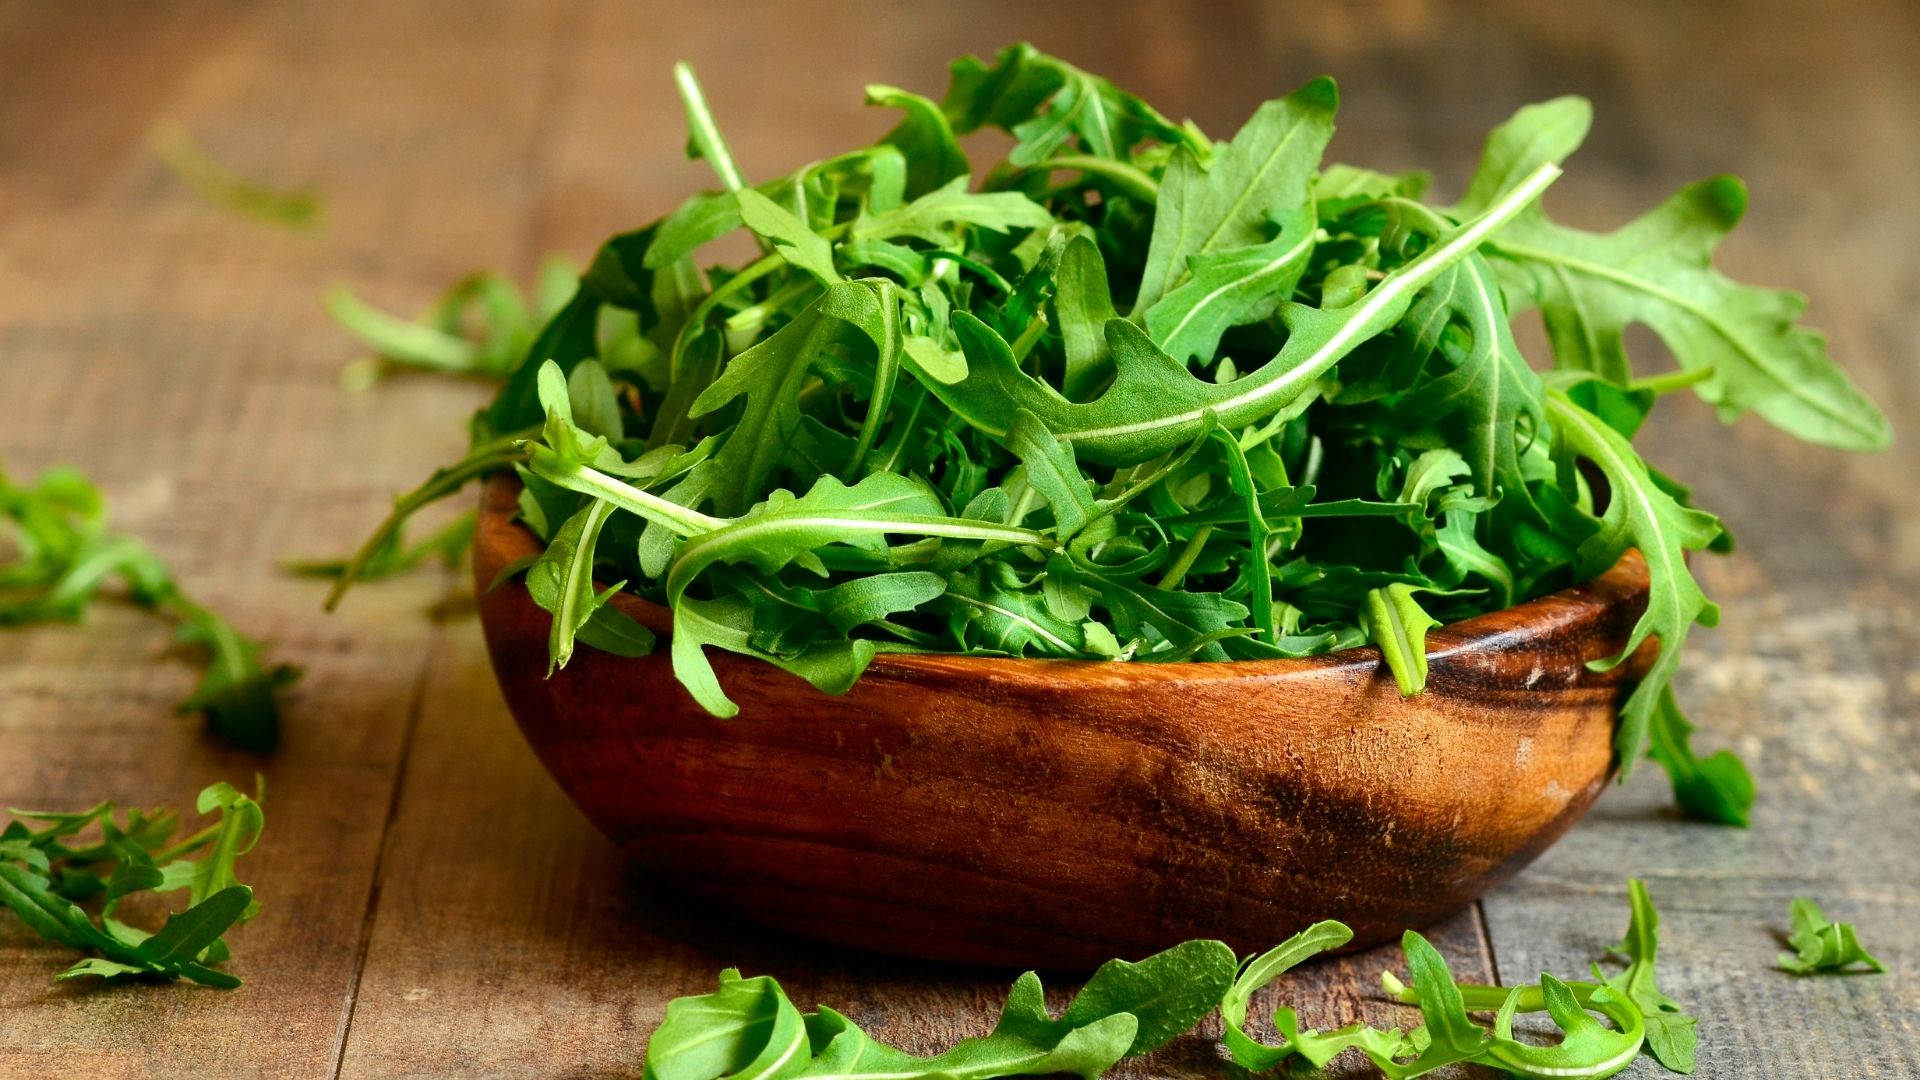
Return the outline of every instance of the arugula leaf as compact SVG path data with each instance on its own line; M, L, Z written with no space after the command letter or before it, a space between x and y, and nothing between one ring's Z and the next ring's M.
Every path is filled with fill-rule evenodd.
M1755 783L1743 762L1729 750L1718 750L1704 759L1696 757L1689 741L1694 728L1680 710L1670 686L1663 690L1655 706L1649 726L1650 738L1647 755L1668 772L1677 806L1689 817L1706 822L1747 827L1755 794Z
M1108 322L1105 333L1118 370L1114 383L1096 401L1075 405L1021 371L1007 344L970 314L956 313L953 321L969 360L969 376L958 384L929 383L928 388L966 422L992 436L1004 437L1011 427L1012 413L1023 407L1034 413L1060 438L1072 440L1089 459L1112 466L1140 463L1192 441L1210 416L1226 428L1255 423L1288 406L1317 378L1359 345L1398 322L1417 293L1533 199L1558 172L1548 165L1495 207L1391 273L1356 303L1330 311L1296 304L1283 306L1282 317L1291 332L1281 352L1252 374L1225 384L1202 383L1123 319Z
M1010 132L1018 142L1008 160L1015 165L1032 165L1055 157L1075 140L1090 156L1125 159L1139 142L1148 139L1206 149L1205 139L1169 121L1139 99L1116 88L1111 83L1056 58L1041 54L1029 44L1020 43L1003 48L991 66L972 55L953 62L949 87L942 106L955 131L963 134L989 124Z
M261 645L240 635L228 621L184 595L163 563L136 538L110 532L104 498L86 477L75 469L50 469L30 484L16 484L0 468L0 626L82 619L92 602L115 577L125 585L127 598L178 623L180 639L204 650L206 661L198 687L179 707L182 712L202 712L214 734L245 750L270 751L279 739L278 692L298 679L299 669L287 664L267 665L260 660Z
M268 224L299 230L315 228L321 223L323 206L319 196L310 190L278 190L239 177L206 153L182 124L168 123L155 130L151 139L154 151L175 176L212 204L230 212Z
M875 1042L845 1016L827 1007L801 1015L772 977L742 978L736 968L722 971L716 992L673 1000L648 1044L645 1075L651 1080L712 1080L721 1076L796 1077L887 1077L896 1080L985 1080L989 1078L1070 1073L1093 1080L1123 1058L1151 1052L1192 1027L1213 1008L1233 978L1236 958L1218 941L1190 941L1136 963L1110 961L1093 974L1057 1020L1048 1014L1039 977L1030 971L1015 981L993 1034L963 1041L938 1056L918 1057Z
M1857 964L1872 973L1885 973L1886 967L1862 947L1853 924L1831 922L1816 901L1797 896L1790 905L1792 932L1787 942L1797 953L1781 953L1776 962L1781 969L1796 975L1846 973Z
M1427 677L1426 632L1440 623L1425 612L1414 597L1415 587L1400 582L1368 591L1366 607L1362 608L1361 625L1371 643L1378 647L1403 696L1412 697L1424 692Z
M1348 1046L1371 1044L1388 1055L1398 1043L1398 1032L1385 1036L1361 1022L1326 1033L1300 1030L1297 1013L1290 1006L1277 1006L1272 1021L1284 1039L1279 1047L1258 1042L1243 1029L1251 997L1288 970L1318 953L1345 945L1353 937L1349 927L1332 920L1317 923L1265 953L1246 962L1219 1005L1224 1023L1223 1041L1236 1063L1252 1071L1271 1069L1297 1052L1312 1068L1320 1068Z
M824 285L831 285L841 279L833 264L831 245L788 210L751 188L743 188L735 192L743 222L756 233L774 242L776 250L792 265L813 275Z
M1647 1049L1670 1071L1681 1073L1693 1072L1697 1042L1696 1018L1682 1012L1679 1004L1656 987L1655 976L1659 915L1642 881L1635 879L1628 881L1631 912L1628 930L1621 944L1610 950L1627 957L1627 968L1604 982L1611 988L1625 995L1639 1007L1645 1019ZM1594 970L1595 978L1602 978L1597 963Z
M1629 659L1650 636L1659 638L1659 654L1622 709L1616 745L1622 779L1630 773L1677 665L1688 631L1693 623L1711 626L1718 622L1718 607L1706 598L1685 563L1685 552L1707 549L1720 535L1720 524L1712 515L1683 505L1653 480L1646 466L1624 437L1556 389L1548 391L1548 407L1555 433L1554 451L1564 477L1583 459L1598 469L1609 485L1608 503L1596 520L1600 530L1581 544L1575 555L1576 573L1587 578L1608 568L1631 546L1647 560L1651 584L1648 604L1619 655L1588 665L1603 671Z
M1159 343L1178 359L1190 352L1210 354L1221 329L1238 321L1248 307L1263 304L1268 308L1289 294L1311 248L1314 220L1310 184L1331 135L1338 96L1333 80L1322 77L1282 99L1262 105L1231 142L1214 150L1210 167L1204 168L1190 148L1177 148L1160 182L1151 243L1136 304ZM1240 258L1234 271L1223 271L1217 257L1249 248L1263 248L1256 259ZM1186 324L1197 317L1219 320L1211 335L1202 328L1183 340ZM1191 275L1200 291L1160 308ZM1282 249L1273 250L1272 224L1280 225Z
M117 813L112 803L103 803L79 814L12 810L15 820L0 832L0 901L40 936L61 945L99 953L69 967L54 978L104 977L185 978L204 985L230 989L241 985L239 978L214 968L230 956L223 935L259 912L251 889L237 880L234 866L257 842L265 821L257 797L246 796L226 783L213 784L201 792L196 805L201 814L218 813L218 821L192 836L174 841L179 815L166 811ZM124 898L136 892L170 892L188 889L188 907L170 915L158 931L151 934L118 920L114 911ZM97 825L100 842L74 848L67 839ZM75 901L103 895L97 920Z
M1516 294L1540 306L1559 365L1594 372L1623 387L1634 379L1622 339L1626 325L1644 322L1662 338L1683 370L1704 373L1693 389L1730 421L1749 411L1806 441L1847 449L1882 449L1891 443L1888 420L1827 357L1823 337L1795 325L1807 302L1799 294L1738 285L1713 267L1713 250L1745 213L1747 190L1736 178L1721 176L1690 185L1654 211L1612 233L1600 235L1556 225L1537 209L1502 230L1489 249L1510 273ZM1579 145L1591 116L1581 99L1565 98L1525 110L1495 132L1466 198L1456 210L1469 213L1534 160L1560 161Z

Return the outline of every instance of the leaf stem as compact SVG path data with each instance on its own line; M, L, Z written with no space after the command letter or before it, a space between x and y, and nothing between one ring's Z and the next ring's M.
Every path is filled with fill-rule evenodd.
M673 66L673 75L685 109L691 140L714 170L728 191L737 191L745 186L745 182L719 129L691 66L682 60Z
M692 537L728 525L729 520L704 514L633 486L590 467L572 462L547 448L536 444L531 446L527 459L530 468L537 475L562 487L611 503L615 506L662 525L681 537Z
M1165 590L1175 588L1180 582L1196 560L1216 527L1210 524L1199 527L1175 561L1156 584L1157 588Z
M1058 170L1071 170L1096 175L1113 183L1129 196L1151 204L1157 201L1158 183L1147 173L1127 163L1094 155L1066 154L1047 159L1021 170L1020 173L1047 172Z

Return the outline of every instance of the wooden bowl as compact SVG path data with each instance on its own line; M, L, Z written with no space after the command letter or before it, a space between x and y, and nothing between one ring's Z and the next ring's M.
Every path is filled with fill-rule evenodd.
M1266 948L1318 918L1351 924L1359 948L1455 912L1529 863L1584 813L1611 776L1616 708L1652 655L1600 674L1584 664L1619 652L1647 599L1646 566L1635 552L1591 583L1430 633L1428 691L1405 701L1373 647L1300 660L1156 665L882 654L848 694L834 698L763 662L710 649L715 670L741 713L723 721L704 712L676 682L664 646L646 659L622 659L583 646L564 670L546 679L549 619L518 581L484 591L506 563L539 550L537 538L514 520L517 480L495 476L484 492L473 560L485 637L504 697L534 750L581 809L629 854L679 888L783 932L930 960L1068 969L1144 954L1191 937L1220 937L1243 952ZM612 602L662 635L672 628L666 609L625 594Z

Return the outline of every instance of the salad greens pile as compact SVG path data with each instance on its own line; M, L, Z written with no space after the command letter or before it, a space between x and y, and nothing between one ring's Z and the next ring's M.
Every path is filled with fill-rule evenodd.
M1690 814L1744 824L1753 784L1732 754L1696 759L1670 685L1690 628L1718 618L1687 567L1687 553L1731 546L1721 524L1632 448L1656 397L1687 387L1733 419L1750 412L1807 441L1856 450L1888 445L1888 423L1798 324L1801 296L1733 283L1713 267L1713 249L1744 212L1745 188L1729 176L1699 182L1614 233L1592 234L1553 222L1538 201L1589 128L1590 106L1570 96L1523 109L1495 131L1460 199L1424 200L1428 178L1325 162L1338 96L1327 78L1260 106L1232 138L1217 140L1074 66L1019 45L955 63L942 100L876 85L867 100L900 115L878 141L755 184L743 177L688 68L676 69L696 155L720 180L660 220L607 241L566 301L532 334L490 287L457 292L420 338L344 306L356 330L401 361L504 376L496 398L473 419L471 452L406 496L339 576L334 596L395 551L407 516L475 479L511 468L524 483L520 516L548 547L525 571L533 597L552 614L551 663L564 666L578 643L628 656L654 648L653 635L606 602L624 589L672 607L674 670L693 698L719 717L735 711L703 652L709 646L764 659L837 694L883 651L1154 662L1298 657L1375 642L1404 695L1424 689L1426 630L1591 579L1637 548L1652 575L1650 603L1613 667L1653 640L1659 657L1625 706L1617 737L1622 776L1650 744ZM1678 365L1656 374L1628 363L1624 329L1651 326ZM988 127L1012 138L1005 160L977 172L958 138ZM1552 356L1523 357L1512 320L1538 308ZM743 262L705 261L707 245L742 231L758 249ZM468 299L491 309L463 336L457 312Z
M215 968L231 957L222 935L259 912L252 889L237 880L234 864L255 845L265 822L258 795L249 798L227 783L215 783L200 792L196 806L200 814L217 814L219 820L192 835L175 840L180 814L171 810L117 812L111 802L73 813L11 810L14 819L0 834L0 903L14 911L29 928L50 941L94 953L57 975L58 979L135 976L171 980L181 978L227 990L241 985L241 979ZM158 933L144 930L115 917L122 900L144 893L165 894L185 889L189 907L168 917ZM99 839L82 842L75 837L97 825ZM97 920L80 904L100 900Z
M206 660L200 684L180 706L182 712L202 712L214 734L241 748L256 751L272 750L279 738L279 713L274 694L297 679L300 671L289 664L262 664L260 645L238 633L225 619L186 596L158 558L135 537L109 531L106 505L98 489L75 468L46 469L31 483L15 483L0 469L0 627L83 619L89 605L111 581L119 579L131 600L177 621L181 640L205 650Z
M1351 930L1337 921L1320 922L1243 965L1221 941L1191 940L1135 964L1112 960L1095 973L1056 1020L1047 1012L1038 975L1028 972L1015 981L994 1031L932 1057L917 1057L875 1041L844 1015L826 1006L803 1015L771 976L744 978L733 968L721 973L716 992L673 1000L647 1045L646 1080L714 1080L723 1076L969 1080L1068 1073L1094 1080L1124 1058L1154 1051L1195 1026L1218 1006L1224 1023L1223 1043L1237 1066L1259 1073L1294 1061L1318 1069L1349 1048L1358 1048L1389 1080L1406 1080L1462 1063L1488 1066L1519 1077L1597 1078L1615 1075L1645 1052L1670 1071L1687 1074L1695 1068L1695 1020L1655 987L1657 913L1640 881L1632 881L1632 918L1620 951L1627 964L1610 978L1595 965L1592 981L1562 981L1547 973L1534 985L1503 987L1456 983L1440 953L1422 935L1408 930L1402 944L1411 986L1386 971L1381 980L1388 997L1419 1007L1423 1023L1409 1032L1377 1029L1361 1021L1325 1032L1304 1029L1294 1008L1280 1004L1271 1017L1280 1043L1259 1042L1245 1028L1251 997L1301 961L1351 941ZM1562 1034L1559 1043L1545 1045L1515 1037L1515 1016L1544 1011ZM1490 1026L1474 1021L1472 1013L1493 1014Z

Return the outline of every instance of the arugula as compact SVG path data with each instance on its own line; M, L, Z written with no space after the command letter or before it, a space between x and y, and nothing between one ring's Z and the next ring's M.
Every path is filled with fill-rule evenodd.
M505 275L489 271L474 273L451 285L424 313L409 321L367 304L343 286L334 286L325 297L325 307L337 323L373 350L373 355L349 365L341 374L342 385L351 390L367 390L393 369L413 368L440 373L502 379L520 365L535 334L578 287L578 271L564 259L550 258L541 265L531 304Z
M56 975L55 979L135 977L172 980L180 978L223 989L238 988L242 980L217 968L231 957L223 935L259 912L251 889L237 880L235 864L256 845L264 824L259 794L249 797L223 782L202 790L195 806L201 814L217 814L216 822L187 837L175 839L180 815L170 810L118 812L111 802L79 812L11 811L14 819L0 833L0 901L37 934L55 943L94 953ZM123 899L142 892L163 893L187 890L187 908L169 915L160 930L151 932L122 921L116 913ZM77 837L97 827L98 840L82 841ZM99 899L97 916L81 905Z
M166 123L155 129L150 140L153 150L175 176L214 206L262 223L298 230L316 228L322 220L323 206L317 194L308 190L277 190L240 177L208 155L182 124Z
M1193 1027L1216 1006L1234 977L1235 955L1221 942L1196 939L1137 962L1110 961L1093 974L1057 1019L1048 1013L1039 976L1029 971L1014 982L993 1033L961 1042L942 1054L921 1058L874 1041L847 1017L827 1007L802 1015L771 976L743 978L735 968L722 971L714 993L674 999L648 1043L645 1070L647 1080L712 1080L721 1076L790 1077L884 1077L893 1080L967 1080L1067 1073L1093 1080L1124 1058L1152 1052Z
M1817 903L1809 898L1795 897L1790 906L1792 931L1787 943L1797 952L1780 954L1776 962L1781 969L1797 975L1846 973L1859 964L1865 972L1885 973L1886 967L1860 945L1853 924L1831 922Z
M1222 1043L1237 1067L1259 1073L1298 1061L1318 1070L1348 1049L1356 1049L1390 1080L1407 1080L1464 1064L1484 1066L1518 1077L1598 1079L1618 1074L1646 1051L1672 1072L1692 1071L1694 1020L1653 986L1657 915L1640 881L1633 881L1627 969L1612 979L1564 981L1545 973L1536 984L1507 987L1457 983L1433 944L1411 930L1401 940L1411 984L1385 971L1380 982L1388 998L1419 1007L1422 1023L1406 1033L1357 1022L1326 1032L1303 1029L1295 1007L1277 1004L1270 1019L1279 1043L1262 1042L1247 1029L1252 999L1300 963L1350 942L1352 931L1339 921L1320 921L1259 956L1241 961L1220 941L1192 940L1135 963L1113 960L1096 970L1057 1020L1047 1012L1039 978L1030 971L1015 982L994 1032L924 1058L875 1042L847 1017L827 1007L803 1015L771 976L743 978L735 968L722 971L715 992L674 999L648 1043L645 1075L651 1080L714 1080L722 1076L791 1077L887 1077L896 1080L971 1080L1058 1073L1098 1078L1124 1058L1150 1053L1195 1027L1217 1004L1223 1021ZM1550 1046L1515 1036L1518 1015L1545 1012L1562 1036Z
M1647 1045L1650 1053L1671 1072L1688 1073L1693 1072L1697 1042L1695 1017L1682 1012L1679 1003L1656 988L1655 977L1659 915L1642 880L1629 880L1630 916L1629 926L1621 944L1608 950L1627 959L1625 970L1604 980L1608 986L1625 995L1639 1007L1645 1019ZM1597 963L1593 968L1596 979L1604 978Z
M1651 603L1613 667L1637 655L1650 669L1626 703L1616 743L1624 777L1644 752L1669 771L1682 809L1710 821L1746 822L1752 779L1729 752L1695 757L1671 688L1688 632L1717 619L1686 558L1729 548L1722 526L1632 447L1659 396L1688 387L1732 416L1747 410L1812 441L1858 449L1886 444L1885 422L1798 323L1797 297L1735 284L1712 267L1712 250L1745 203L1733 181L1708 181L1618 232L1597 236L1553 224L1539 201L1587 130L1589 108L1572 97L1526 108L1494 132L1463 196L1449 206L1426 198L1427 177L1325 162L1339 97L1325 78L1257 108L1232 139L1217 141L1070 63L1018 45L955 63L939 101L893 86L866 89L890 118L875 142L755 183L743 175L690 68L674 69L696 155L719 181L652 224L612 237L570 287L516 308L497 282L459 289L417 325L356 317L355 326L395 362L487 375L502 385L473 423L470 454L407 495L337 577L333 600L358 577L403 563L402 523L476 478L513 469L525 483L520 515L549 550L524 571L535 600L555 616L550 659L561 667L580 645L636 655L656 642L608 601L619 590L672 606L674 669L696 699L720 716L734 710L704 652L709 646L756 657L839 693L885 650L1166 663L1303 656L1374 642L1402 694L1425 688L1425 631L1590 580L1635 548L1652 576ZM1631 322L1649 324L1676 354L1677 372L1646 377L1627 364L1621 334ZM1006 161L977 168L957 139L986 126L1012 136ZM1524 356L1511 323L1536 306L1546 319L1552 356ZM743 231L755 246L744 260L712 260L708 247Z
M262 663L262 646L240 634L228 621L183 593L163 563L135 537L110 531L106 503L97 488L75 468L52 468L29 483L16 483L0 468L0 626L81 621L92 601L117 578L132 602L165 615L177 625L179 638L206 655L201 681L179 710L204 714L213 733L244 750L271 751L279 739L279 712L276 694L296 680L300 671L291 665Z

